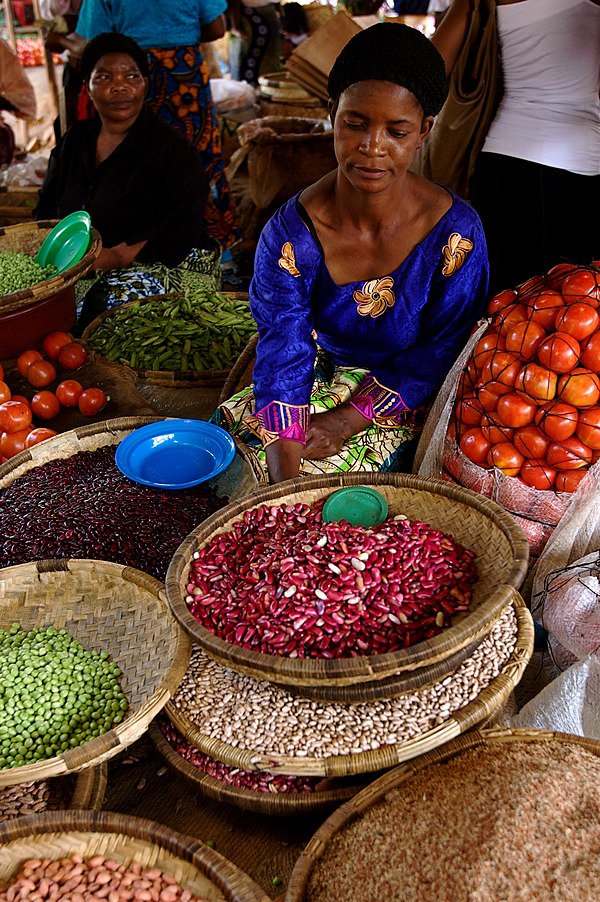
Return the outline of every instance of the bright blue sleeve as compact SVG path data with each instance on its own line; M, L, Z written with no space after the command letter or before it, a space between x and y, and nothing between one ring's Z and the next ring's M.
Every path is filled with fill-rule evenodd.
M77 21L76 32L83 37L90 40L99 34L106 32L110 32L114 30L114 22L112 6L112 0L83 0Z

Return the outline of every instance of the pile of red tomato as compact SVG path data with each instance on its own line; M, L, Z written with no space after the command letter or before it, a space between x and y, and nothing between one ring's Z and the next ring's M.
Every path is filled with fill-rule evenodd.
M515 290L505 290L493 297L488 308L490 326L476 345L461 377L454 414L457 441L461 450L472 462L486 469L495 468L533 488L563 492L574 492L588 468L600 458L600 260L587 267L558 264L545 275L528 280Z
M58 369L69 371L77 370L88 361L87 349L65 332L51 332L44 338L42 347L46 357L34 349L24 351L17 359L18 372L36 391L30 400L22 395L14 394L4 379L4 371L0 364L0 463L22 451L57 434L55 430L34 425L34 418L45 421L51 420L64 408L77 408L83 416L92 416L104 409L109 399L102 389L95 387L85 389L77 380L68 378L60 382L53 392L47 388L57 379Z

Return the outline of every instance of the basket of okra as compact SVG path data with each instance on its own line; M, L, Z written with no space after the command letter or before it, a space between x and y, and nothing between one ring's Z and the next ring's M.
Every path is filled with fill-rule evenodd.
M220 388L225 382L230 370L256 329L251 313L247 293L197 289L136 300L102 313L84 331L82 339L97 355L109 361L126 365L149 384L178 387L186 386Z

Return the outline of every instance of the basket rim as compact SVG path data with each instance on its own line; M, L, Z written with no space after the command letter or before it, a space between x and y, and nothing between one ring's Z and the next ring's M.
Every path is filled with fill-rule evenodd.
M372 806L382 800L388 792L435 764L444 762L470 749L491 744L519 742L536 742L554 740L570 744L580 745L600 757L600 741L557 731L493 727L481 730L475 730L453 739L445 745L428 752L415 760L401 764L375 780L330 815L313 835L295 863L286 891L285 902L298 902L305 897L308 881L314 866L324 853L331 839Z
M213 384L217 387L221 387L230 372L230 369L198 371L194 370L181 371L163 370L150 370L134 367L124 363L119 363L140 378L157 385L178 385L182 387L201 387L201 383ZM86 344L93 333L101 324L106 319L134 306L161 299L169 298L184 297L186 292L177 291L161 294L138 298L102 312L86 327L81 337L81 341ZM248 292L220 290L218 292L231 297L248 299ZM116 363L101 355L98 351L94 351L98 360L108 363Z
M234 747L219 739L212 739L203 735L171 700L165 707L166 714L179 731L201 751L228 764L248 770L266 770L270 772L324 776L337 776L364 773L392 768L398 764L421 755L447 742L479 724L493 712L504 706L513 690L520 680L533 652L534 636L533 619L521 597L514 589L513 604L517 620L517 641L514 649L496 677L471 701L456 711L444 722L412 739L365 752L317 758L287 756Z
M328 681L343 682L370 681L389 676L404 669L412 669L434 661L436 653L440 654L439 660L471 639L475 622L495 620L510 603L511 590L520 588L527 573L529 545L522 530L505 510L494 502L474 492L438 479L425 478L408 474L388 474L360 472L336 476L302 477L254 492L251 497L230 504L208 518L187 536L176 551L168 568L165 582L168 599L174 614L196 644L200 644L209 655L224 665L253 676L284 684L305 685L326 685ZM334 490L347 485L389 486L393 488L412 489L446 497L486 516L502 531L511 547L513 559L506 583L502 584L459 623L449 627L442 634L399 651L356 658L321 659L289 658L257 652L226 642L201 625L190 612L180 587L181 579L187 576L193 553L247 511L292 495L314 490Z
M269 902L268 896L247 874L215 850L207 846L200 840L153 821L136 816L102 811L86 812L74 811L37 814L20 818L13 822L0 823L0 847L9 845L17 840L42 834L79 832L121 835L151 843L193 865L219 888L226 898L232 902Z
M152 719L160 712L175 693L188 667L192 649L191 641L182 629L177 628L171 663L160 684L146 701L135 711L105 733L63 753L27 765L0 769L0 786L8 786L78 772L112 758L130 745L144 733ZM102 571L113 577L136 585L140 588L149 592L163 605L166 612L169 608L163 584L152 576L132 567L102 560L69 558L57 560L43 560L14 565L2 569L2 581L6 581L24 574L34 574L88 571Z
M106 761L88 768L75 774L76 782L69 806L70 810L101 810L104 801L108 780L108 766Z
M219 801L223 801L245 809L276 816L294 816L299 814L314 813L330 808L350 798L364 786L365 780L361 780L358 785L350 785L338 788L305 793L269 793L254 791L245 787L237 787L218 780L185 760L170 744L154 720L149 726L149 735L158 752L178 775L191 782L202 793Z

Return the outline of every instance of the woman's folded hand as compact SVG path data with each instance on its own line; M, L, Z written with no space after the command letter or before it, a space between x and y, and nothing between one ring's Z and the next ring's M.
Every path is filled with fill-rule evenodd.
M371 425L371 421L363 416L358 410L348 404L329 411L312 416L306 444L303 455L304 459L315 460L324 459L340 452L345 441L353 435L363 431Z

